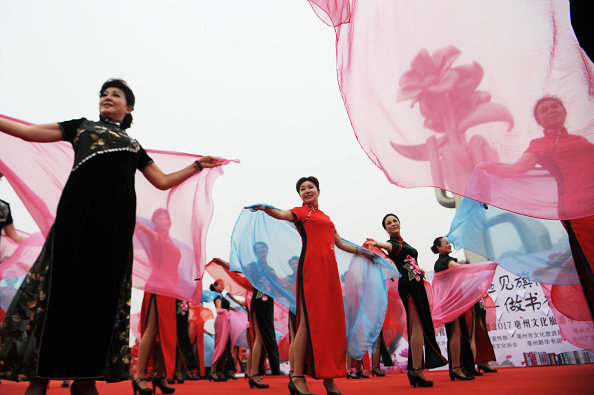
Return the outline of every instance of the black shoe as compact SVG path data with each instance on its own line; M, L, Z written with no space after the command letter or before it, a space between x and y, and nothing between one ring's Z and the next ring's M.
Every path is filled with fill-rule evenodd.
M224 378L218 376L216 372L210 372L208 378L209 381L219 382L223 382L228 380Z
M409 380L410 385L414 386L415 387L432 387L434 383L431 381L425 379L416 373L417 371L421 371L421 368L414 368L411 370L407 371L407 375Z
M299 391L293 381L293 378L302 378L305 382L305 377L303 376L292 376L288 384L288 388L290 392L291 395L309 395Z
M454 369L458 369L461 367L456 367L449 370L449 374L451 381L455 381L455 379L457 379L463 381L470 380L474 380L474 377L472 376L462 376L452 370Z
M373 376L384 377L386 374L382 372L381 372L379 368L375 368L370 371L370 372L372 375Z
M163 384L162 380L166 380L166 377L158 378L154 377L152 381L154 393L156 394L156 389L157 387L161 390L162 394L172 394L175 392L175 388L167 386L166 384Z
M495 369L493 369L488 366L489 365L480 364L478 365L477 366L477 370L480 371L482 370L483 372L488 373L495 373L498 371Z
M341 392L337 391L335 392L331 392L326 385L326 383L324 379L323 384L326 390L327 395L341 395Z
M138 384L139 382L144 381L146 382L146 379L142 378L144 379L137 380L133 380L132 382L132 386L134 391L134 395L138 394L137 393L137 392L141 395L152 395L154 391L149 388L141 388ZM74 384L71 388L71 392L73 387L74 388L75 388Z
M354 379L360 379L361 377L355 373L351 371L352 372L348 372L346 376L347 379L351 378Z
M369 378L371 377L365 374L364 373L363 371L359 371L355 374L361 378Z
M259 377L256 375L249 377L249 383L250 389L254 387L261 389L264 389L269 388L269 385L264 383L257 383L254 379L253 381L252 377Z

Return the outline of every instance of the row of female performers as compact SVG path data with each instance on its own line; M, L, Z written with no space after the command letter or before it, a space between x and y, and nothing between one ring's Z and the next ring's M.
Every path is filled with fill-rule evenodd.
M304 375L322 379L328 394L339 393L333 378L345 376L345 366L351 366L352 362L346 355L346 334L344 310L334 308L343 304L342 293L335 255L332 250L333 244L346 251L372 258L374 254L343 242L331 221L318 207L319 181L314 177L303 177L297 183L296 188L303 202L302 206L287 210L279 210L262 206L256 208L275 218L294 222L304 240L304 249L296 263L297 297L297 313L289 326L291 341L289 356L291 366L289 388L292 394L309 394ZM396 265L402 276L398 284L398 291L406 310L409 341L407 375L411 385L425 387L434 385L423 375L423 370L440 367L450 362L450 379L471 380L482 374L475 369L475 360L479 362L479 370L494 372L487 363L495 358L487 333L483 310L478 304L469 312L446 324L448 339L448 361L442 356L436 341L429 303L423 280L423 272L417 264L418 251L402 239L400 220L395 214L388 214L381 221L390 238L384 243L368 239L370 245L383 249ZM251 348L246 373L251 388L269 388L262 380L262 358L267 355L272 374L279 374L279 361L274 332L274 301L255 286L250 287L252 295L249 307ZM144 382L146 361L155 343L157 323L167 321L163 316L159 320L156 307L168 303L175 309L175 299L145 293L142 318L144 328L139 350L138 368L135 379L135 390L145 395L152 392ZM167 212L158 210L153 216L155 231L138 224L140 230L149 234L153 243L159 242L158 234L162 235L161 245L175 247L167 241L166 235L170 222ZM451 245L443 236L433 242L432 250L440 255L434 267L437 272L459 265L455 258L450 257ZM222 341L226 348L214 358L209 378L216 381L224 381L226 376L220 374L228 360L233 360L230 350L231 344L226 335ZM229 301L222 296L223 284L219 281L211 285L211 290L219 294L214 301L221 318L229 309ZM152 387L158 387L165 393L172 393L174 389L166 385L165 370L159 364ZM160 330L161 350L172 350L175 356L175 340L168 342L166 338L175 339L175 333L168 335ZM255 252L259 260L265 260L268 251L265 243L256 243ZM374 353L374 374L384 375L379 369L379 355ZM229 264L221 259L212 260L229 272ZM347 378L361 378L348 372ZM170 360L174 366L172 358L163 356L162 361Z
M345 377L346 355L346 332L344 311L335 307L343 305L342 292L335 254L333 250L335 246L347 252L373 259L373 253L349 244L342 240L329 217L320 210L318 204L320 191L318 178L311 176L298 179L296 189L302 201L302 205L289 210L281 210L267 206L256 206L251 208L264 212L275 219L293 222L302 237L303 245L297 271L295 328L291 343L290 362L291 367L288 386L291 395L310 393L305 380L305 374L317 379L324 379L324 385L328 394L340 394L333 378ZM388 241L383 243L368 238L368 244L383 249L394 263L402 275L398 284L398 291L406 310L409 341L408 356L408 378L411 385L429 387L434 384L424 377L423 370L443 366L449 362L441 354L437 344L426 291L422 280L423 274L417 263L418 252L402 239L400 220L395 214L387 214L381 222L390 237ZM484 363L495 359L483 319L471 320L471 333L461 317L447 325L451 379L469 380L482 374L475 369L472 350L476 350L469 335L480 327L485 335L480 339L486 341L491 351L486 360L482 355L479 360ZM436 271L445 270L458 264L456 259L449 257L451 247L445 238L437 238L432 249L441 255L436 263ZM485 372L494 372L485 364L480 364ZM484 316L475 309L471 318Z

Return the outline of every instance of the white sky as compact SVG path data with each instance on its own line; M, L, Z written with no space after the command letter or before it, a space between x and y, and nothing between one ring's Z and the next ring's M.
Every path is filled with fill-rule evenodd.
M388 237L381 227L381 218L388 212L395 212L402 220L402 237L419 250L419 264L430 271L436 258L429 249L433 239L448 232L454 212L438 205L432 188L404 189L391 185L380 170L372 164L357 142L343 104L336 80L334 31L318 19L306 0L150 1L82 1L2 0L0 4L0 113L35 123L48 123L82 117L98 119L98 89L107 78L117 77L125 79L137 95L133 126L129 132L146 148L214 155L240 159L242 163L226 166L224 175L216 181L214 188L215 210L207 241L207 259L217 256L228 260L231 233L242 206L262 201L286 209L301 204L293 185L300 176L316 175L321 183L320 208L331 217L343 238L360 244L369 236L383 241ZM33 233L37 228L4 179L0 184L0 197L10 202L17 228Z

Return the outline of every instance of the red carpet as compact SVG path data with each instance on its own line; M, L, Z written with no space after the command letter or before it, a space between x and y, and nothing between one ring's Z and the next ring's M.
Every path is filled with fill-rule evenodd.
M447 371L425 372L426 377L435 382L434 388L411 388L405 374L390 374L385 377L354 380L340 379L336 382L343 395L390 394L423 392L423 393L468 395L509 394L564 394L594 394L594 364L580 365L550 366L518 368L500 368L498 373L485 375L468 382L450 381ZM268 376L263 380L270 385L270 389L250 389L247 382L242 379L225 382L189 381L175 385L177 395L213 394L218 395L230 394L257 395L288 394L287 384L289 379L285 376ZM133 394L130 382L110 384L100 382L96 385L101 395L110 395ZM23 395L28 384L3 381L0 385L0 395ZM47 395L70 395L69 389L60 387L61 382L52 381ZM309 389L316 394L326 394L321 381L308 379Z

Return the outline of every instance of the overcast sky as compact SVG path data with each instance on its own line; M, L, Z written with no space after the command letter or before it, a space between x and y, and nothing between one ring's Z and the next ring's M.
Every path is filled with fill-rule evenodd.
M133 127L128 132L146 148L215 155L242 161L226 166L224 175L216 181L214 188L215 212L208 236L207 259L217 256L228 260L231 231L243 206L263 201L283 209L301 205L294 184L301 176L316 175L321 183L320 208L331 217L343 238L360 244L369 236L384 241L387 237L380 224L384 214L394 212L401 218L403 238L419 250L419 264L430 271L436 258L429 249L433 239L448 232L455 211L438 205L432 188L402 189L390 184L383 174L367 157L356 140L340 95L336 78L334 30L319 20L306 0L150 1L29 1L5 0L0 3L0 113L35 123L48 123L82 117L98 119L98 89L107 78L118 77L127 80L136 95ZM29 232L38 230L5 179L0 184L0 198L11 202L16 227Z

